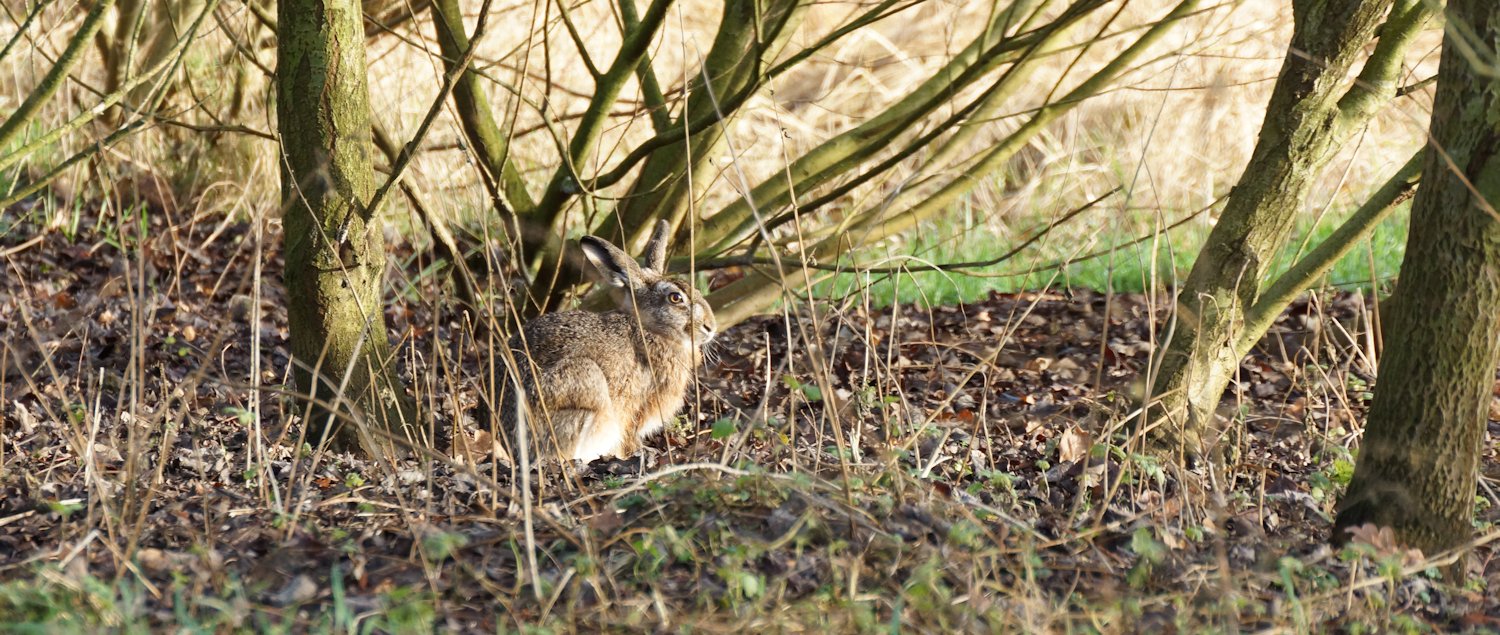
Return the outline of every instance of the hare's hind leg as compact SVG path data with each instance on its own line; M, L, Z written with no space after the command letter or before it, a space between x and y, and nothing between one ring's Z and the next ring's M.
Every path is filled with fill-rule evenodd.
M609 413L583 409L559 410L550 414L550 438L541 439L545 446L540 450L549 454L587 462L606 455L619 454L622 444L626 443L620 428L609 419Z
M588 461L617 452L624 440L622 427L615 419L609 385L601 368L591 359L577 359L559 362L546 370L538 379L537 392L546 412L534 412L534 418L545 421L535 426L549 432L539 436L540 451L567 459Z
M575 443L572 459L587 462L608 455L618 454L624 440L619 426L608 419L609 412L572 411L582 418L573 429L579 430L579 436Z

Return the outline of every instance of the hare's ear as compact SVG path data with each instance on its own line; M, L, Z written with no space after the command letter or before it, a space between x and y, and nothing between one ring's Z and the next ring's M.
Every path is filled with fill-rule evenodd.
M585 256L597 271L604 283L621 288L632 288L640 286L642 278L639 267L631 257L608 242L593 236L586 236L580 239L580 247Z
M665 273L667 243L669 239L670 224L664 219L660 219L657 223L646 246L644 253L645 261L645 267L659 273Z

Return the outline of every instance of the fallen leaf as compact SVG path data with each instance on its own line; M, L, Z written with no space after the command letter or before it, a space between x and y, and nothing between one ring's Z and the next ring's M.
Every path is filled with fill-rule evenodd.
M1076 425L1063 432L1059 439L1058 449L1060 461L1069 462L1076 462L1086 457L1092 445L1092 435Z

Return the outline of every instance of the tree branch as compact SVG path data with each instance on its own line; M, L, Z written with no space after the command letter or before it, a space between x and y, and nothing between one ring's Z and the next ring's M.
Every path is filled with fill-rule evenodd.
M415 153L416 149L429 131L444 102L457 84L464 71L471 61L478 42L484 33L492 0L484 0L475 32L469 47L455 65L445 73L443 85L412 138L402 149L391 169L391 174L362 209L362 215L365 220L371 219L392 186L399 180ZM341 230L337 238L341 242L346 238ZM347 229L348 223L346 218L343 227Z
M1392 9L1381 29L1377 45L1353 84L1338 104L1340 126L1347 128L1363 125L1376 111L1398 94L1396 84L1401 74L1406 49L1436 12L1435 5L1424 0L1399 0Z
M1017 62L1040 41L1077 21L1104 3L1097 0L1078 0L1055 20L1035 31L1007 38L987 47L984 36L977 37L944 66L906 96L871 119L824 142L796 159L782 174L767 179L707 219L695 239L695 251L703 251L706 246L714 246L708 253L719 253L726 245L735 244L754 231L756 206L773 209L792 203L792 192L806 192L847 171L851 160L861 160L873 152L890 144L896 136L951 99L954 94L1003 64Z
M158 79L167 70L175 67L180 61L183 53L199 29L204 19L218 5L218 0L212 0L199 15L183 38L179 40L172 51L154 66L124 84L120 89L106 96L96 105L82 112L63 124L32 139L20 148L0 158L0 170L6 169L35 151L86 125L126 98L133 90L147 82ZM20 123L31 115L21 115L19 108L0 128L10 126L13 122ZM54 71L64 66L65 53L53 67ZM0 147L4 146L5 142L0 142Z
M558 7L560 19L578 51L580 58L586 69L596 82L603 78L601 73L588 52L588 48L585 42L568 13L565 0L558 0L556 3Z
M479 167L479 175L497 211L509 226L514 216L528 214L534 205L524 180L509 157L510 139L493 118L488 97L479 81L480 73L473 68L473 59L477 59L477 53L460 75L452 93L459 120L472 155ZM465 32L457 0L437 0L431 10L445 69L458 69L458 61L466 52L477 51Z
M1424 151L1419 150L1351 216L1327 238L1297 262L1261 293L1254 304L1245 312L1245 324L1237 348L1247 352L1289 304L1317 279L1325 274L1360 241L1369 235L1379 223L1389 216L1397 205L1413 196L1421 176Z
M978 160L971 170L972 175L986 174L1000 166L1050 123L1116 78L1181 20L1192 14L1203 0L1183 0L1132 44L1060 101L1043 107L1033 117ZM951 205L957 198L971 189L977 181L972 176L955 180L923 201L887 220L871 219L823 240L807 251L812 258L819 258L850 249L856 231L861 243L874 241L912 229L916 224ZM782 287L780 271L774 276L755 272L713 293L710 297L721 323L732 324L760 310L776 300Z
M863 274L892 274L927 271L954 271L988 267L1008 261L1050 233L1058 227L1121 191L1122 187L1118 186L1080 206L1075 208L1052 220L1047 225L1001 255L986 260L931 264L923 263L909 266L889 267L861 267L857 265L825 265L808 262L800 265L809 269L834 272L857 272ZM681 273L690 272L688 265L693 264L691 271L698 271L748 265L777 265L777 259L758 257L736 257L729 258L702 260L695 263L686 258L671 262L670 271Z
M536 208L537 221L549 225L569 199L582 190L577 166L584 161L601 134L611 106L623 88L626 81L638 66L656 32L663 22L673 0L655 0L642 18L640 28L626 36L614 61L597 83L595 93L562 157L562 163L556 171Z
M649 55L643 57L635 72L641 89L644 102L654 130L659 134L670 128L670 114L667 110L665 96L662 90ZM618 5L620 10L623 32L628 33L640 28L640 19L633 0L619 0Z
M51 4L53 0L43 0L35 5L22 23L18 26L16 31L0 52L0 60L2 60L8 55L15 44L19 42L31 26L44 10Z
M24 101L0 123L0 147L8 146L25 127L40 109L61 87L71 69L83 58L83 50L102 26L115 0L99 0L89 12L61 55Z

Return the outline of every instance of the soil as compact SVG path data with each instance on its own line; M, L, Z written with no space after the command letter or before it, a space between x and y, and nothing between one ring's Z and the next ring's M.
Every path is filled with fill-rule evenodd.
M1359 292L1328 290L1299 300L1244 363L1221 408L1215 451L1195 463L1146 453L1129 424L1155 342L1170 328L1168 295L1109 295L1078 289L1001 295L961 306L865 308L858 298L801 303L781 314L754 318L721 334L682 417L640 455L524 477L491 455L483 423L474 421L484 350L429 255L404 244L393 251L388 321L402 376L424 406L435 450L392 462L360 459L306 440L288 386L290 361L276 232L220 217L176 218L154 213L142 227L83 217L79 234L22 221L0 238L6 274L0 280L0 580L108 588L124 611L158 627L192 618L217 627L320 629L346 613L392 631L403 616L447 630L491 632L536 623L587 630L731 630L774 624L777 630L867 630L899 622L918 630L1356 629L1363 625L1500 629L1499 395L1488 422L1475 547L1462 565L1465 583L1449 585L1423 555L1399 549L1386 533L1367 527L1347 549L1328 546L1330 519L1349 475L1373 384L1375 302ZM20 601L0 591L0 612Z

